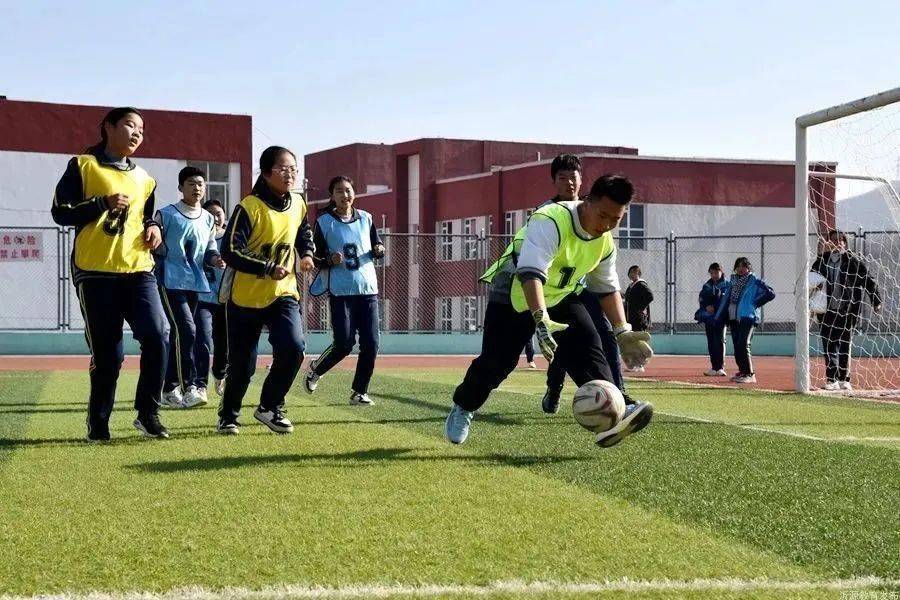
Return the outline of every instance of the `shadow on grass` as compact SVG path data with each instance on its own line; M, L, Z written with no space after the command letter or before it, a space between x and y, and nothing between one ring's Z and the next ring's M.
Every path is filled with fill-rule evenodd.
M187 471L212 471L281 465L359 467L382 463L392 464L399 462L456 462L517 467L528 467L537 465L590 460L584 456L523 456L505 455L496 453L481 455L423 455L414 453L421 450L433 451L433 448L377 448L334 454L323 453L315 454L285 454L258 456L238 456L151 462L128 465L126 469L148 473L169 473Z
M373 393L377 397L396 401L402 404L426 409L431 411L438 412L444 415L448 414L453 401L449 397L446 403L438 403L400 395L380 393ZM519 419L511 419L497 413L484 413L478 412L477 420L488 422L499 425L518 425L522 423Z

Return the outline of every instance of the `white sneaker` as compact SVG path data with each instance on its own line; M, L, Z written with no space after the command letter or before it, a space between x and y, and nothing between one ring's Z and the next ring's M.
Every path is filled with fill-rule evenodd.
M716 370L711 368L703 373L704 376L715 377L719 377L728 376L724 369L720 369Z
M214 378L214 388L218 396L223 396L225 387L225 379L220 379Z
M824 385L822 389L826 391L836 391L840 389L841 387L839 382L835 381L831 382L829 382Z
M529 370L530 369L535 369L537 368L535 363L536 362L532 361L528 363Z
M636 372L641 373L645 372L645 367L643 366L639 366L634 368L630 370L632 370L632 372Z
M183 397L182 402L183 408L192 408L204 405L208 403L208 400L206 396L206 390L200 390L194 386L189 386Z
M370 406L374 404L374 401L366 394L361 394L356 392L352 392L349 403L352 405L361 405Z
M184 408L183 401L183 397L180 389L176 387L176 388L169 392L164 392L162 396L160 406L161 408L178 409Z
M311 369L305 374L304 380L304 386L308 394L314 393L317 387L319 380L321 376L317 374Z
M852 390L852 386L850 382L848 381L841 381L839 385L841 390L853 391Z
M751 374L752 375L743 375L739 377L734 379L734 382L739 384L750 383L756 383L757 381L755 375Z

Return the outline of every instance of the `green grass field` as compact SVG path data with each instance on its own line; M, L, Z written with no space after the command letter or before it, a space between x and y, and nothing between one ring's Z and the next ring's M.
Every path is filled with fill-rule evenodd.
M460 369L403 370L378 371L371 390L376 407L352 407L346 404L351 373L339 370L324 378L315 396L307 396L297 383L287 405L296 433L278 437L251 419L260 379L250 388L240 436L226 437L214 433L215 407L163 413L171 440L142 440L132 426L131 397L137 374L124 371L112 424L113 442L98 446L83 443L87 374L79 372L0 372L0 594L14 597L87 592L164 592L189 586L266 591L257 597L408 597L415 592L432 597L551 598L826 598L855 597L835 586L865 588L868 598L893 597L900 574L900 405L658 384L632 384L631 394L655 403L658 414L649 428L612 449L595 448L591 435L575 425L567 405L555 417L541 414L542 373L517 371L477 416L469 441L459 448L444 441L441 428Z

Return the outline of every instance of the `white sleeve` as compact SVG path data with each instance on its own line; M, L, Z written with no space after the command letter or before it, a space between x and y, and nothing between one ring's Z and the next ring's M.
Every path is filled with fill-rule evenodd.
M539 277L542 282L546 282L548 269L560 244L559 232L555 223L552 219L534 215L527 223L525 237L520 252L516 274L533 274Z
M619 279L615 267L617 253L615 245L612 250L598 265L595 269L586 275L586 288L594 293L605 294L620 291Z

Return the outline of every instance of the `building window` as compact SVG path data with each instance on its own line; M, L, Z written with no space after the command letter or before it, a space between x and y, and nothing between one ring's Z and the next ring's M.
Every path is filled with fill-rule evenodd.
M530 218L535 211L535 208L530 208L525 211L525 217L526 223Z
M439 260L444 261L453 261L453 238L451 237L453 232L453 221L441 221L439 225L439 229L441 236L439 239Z
M515 232L515 211L506 211L504 217L504 235L513 235Z
M439 307L438 322L440 331L452 331L453 327L452 310L452 298L448 297L439 297L438 302Z
M493 233L493 215L489 215L488 217L487 228L487 232L489 235Z
M201 170L206 176L207 191L205 200L216 200L220 202L224 208L227 216L230 208L228 191L229 187L229 165L224 163L197 161L187 161L187 166L195 167Z
M645 250L645 206L641 204L637 204L631 203L629 207L620 223L618 232L619 248L624 249L628 249Z
M476 231L476 219L475 217L463 219L463 233L466 237L464 238L463 255L464 260L478 259L478 241Z
M467 332L475 332L477 329L477 299L473 296L464 296L462 299L462 311L463 329Z

